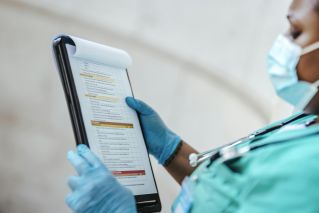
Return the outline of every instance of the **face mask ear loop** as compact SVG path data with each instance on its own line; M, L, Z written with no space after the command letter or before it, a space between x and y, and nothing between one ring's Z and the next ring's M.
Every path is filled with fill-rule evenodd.
M317 42L316 42L308 46L303 49L301 55L304 55L309 53L315 50L319 49L319 41Z
M313 83L314 86L318 89L319 89L318 86L319 88L319 79Z
M303 104L299 104L299 106L295 106L293 112L293 113L297 113L298 111L298 113L303 111L304 109L304 108ZM314 93L317 93L318 92L319 88L319 79L317 80L313 83L311 84L313 88L315 88L317 91Z

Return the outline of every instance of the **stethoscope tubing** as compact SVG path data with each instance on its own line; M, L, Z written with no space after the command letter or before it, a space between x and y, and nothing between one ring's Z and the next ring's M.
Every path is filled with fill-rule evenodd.
M302 113L292 118L287 121L281 123L265 129L264 130L256 131L252 133L245 137L239 139L231 143L229 143L220 147L199 153L191 153L189 156L189 162L192 167L196 167L199 164L209 159L212 161L222 156L222 152L226 150L230 150L230 149L239 145L247 142L250 141L250 145L247 147L243 148L243 152L245 153L249 151L255 150L263 147L267 145L263 145L251 146L252 143L258 138L262 136L275 130L279 129L288 124L292 122L308 115L309 114ZM305 123L306 126L314 122L312 121ZM274 143L269 143L270 146ZM210 161L209 166L211 163Z

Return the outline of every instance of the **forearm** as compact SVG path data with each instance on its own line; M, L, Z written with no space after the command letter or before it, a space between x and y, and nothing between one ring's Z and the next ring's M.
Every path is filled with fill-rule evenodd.
M190 166L189 163L189 155L192 153L198 153L197 151L185 142L183 140L182 145L176 154L176 156L165 167L165 168L174 179L180 184L185 177L190 175L196 168Z

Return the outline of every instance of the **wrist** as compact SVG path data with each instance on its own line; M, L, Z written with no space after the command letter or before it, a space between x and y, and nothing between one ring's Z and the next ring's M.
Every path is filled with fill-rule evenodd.
M165 167L169 165L173 160L174 162L174 160L179 153L182 148L183 144L183 140L180 140L180 143L179 143L174 151L168 159L164 162L163 166Z
M164 165L165 165L168 160L169 159L170 159L172 155L173 155L180 145L182 140L181 139L179 136L174 134L175 133L169 133L172 135L169 135L174 137L169 138L171 139L166 141L168 141L163 148L163 149L158 159L159 164Z

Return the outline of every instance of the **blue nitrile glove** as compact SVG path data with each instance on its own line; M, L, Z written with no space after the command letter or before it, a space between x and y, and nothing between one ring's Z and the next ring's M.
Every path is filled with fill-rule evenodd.
M68 181L69 186L72 191L66 198L66 202L73 211L77 213L137 213L135 199L131 191L122 186L112 175L112 174L100 160L84 145L79 145L77 148L77 152L73 151L68 151L68 159L76 170L79 176L71 176Z
M132 97L127 97L126 100L127 104L133 109L136 110L140 117L143 132L147 145L148 151L157 159L159 163L163 165L175 151L182 139L168 128L156 112L149 106L142 101L135 99Z

